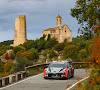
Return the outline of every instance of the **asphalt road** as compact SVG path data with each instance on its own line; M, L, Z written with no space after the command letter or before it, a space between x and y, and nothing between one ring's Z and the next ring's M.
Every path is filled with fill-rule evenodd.
M74 77L66 80L62 80L48 79L45 80L43 77L43 73L35 76L30 77L18 82L11 85L9 85L6 87L2 88L2 90L66 90L67 85L71 85L75 83L77 80L75 80L79 77L83 77L82 78L87 76L87 74L86 70L82 69L75 69L75 73Z

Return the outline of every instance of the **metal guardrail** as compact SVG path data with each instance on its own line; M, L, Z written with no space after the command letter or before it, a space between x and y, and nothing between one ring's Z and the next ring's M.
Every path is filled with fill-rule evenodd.
M92 62L72 62L72 64L92 64Z
M1 77L0 80L0 87L6 86L7 85L18 81L26 77L27 77L27 75L26 71L21 71L13 74L7 75L9 76Z
M43 64L39 64L26 67L25 68L26 71L30 69L37 68L37 67L42 68L42 66L50 65L48 64L50 63L45 64L47 63Z

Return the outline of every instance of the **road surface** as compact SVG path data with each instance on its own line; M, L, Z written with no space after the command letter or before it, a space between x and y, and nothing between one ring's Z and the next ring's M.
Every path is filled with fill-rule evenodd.
M75 73L74 77L66 80L62 80L48 79L45 80L43 77L43 73L41 74L39 74L35 76L29 77L23 80L7 86L2 88L1 90L66 90L67 85L71 85L75 83L77 80L75 80L79 77L83 77L82 78L87 76L87 73L85 69L75 69Z

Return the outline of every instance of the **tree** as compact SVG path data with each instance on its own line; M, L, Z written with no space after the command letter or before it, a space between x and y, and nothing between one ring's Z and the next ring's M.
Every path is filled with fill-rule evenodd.
M87 53L86 49L81 49L79 52L79 57L83 59L87 57Z
M58 43L60 44L56 44L54 47L55 50L58 51L58 52L63 50L64 48L64 44L62 43Z
M100 88L100 0L77 0L76 5L72 10L71 8L71 15L74 17L76 17L80 25L81 23L82 27L83 29L84 27L83 31L88 30L92 32L93 29L95 34L94 36L95 36L93 45L91 57L93 58L91 60L93 63L91 67L92 71L89 78L88 90L99 90Z
M45 46L46 41L42 39L40 39L37 45L38 45L37 49L39 52L44 49L44 44Z
M9 57L12 61L13 60L15 59L15 55L13 51L10 51L9 53Z
M13 51L15 54L20 51L22 52L26 51L25 47L21 46L17 46L13 48Z
M25 67L33 65L33 62L27 60L20 56L16 59L16 66L15 70L18 72L19 71L21 71L25 70Z
M31 60L38 59L39 58L39 54L37 49L33 48L31 48L28 52L28 59Z
M83 36L88 39L91 39L93 37L92 32L94 27L98 25L99 27L100 25L100 8L99 10L100 6L100 0L77 0L75 7L72 9L71 8L71 13L72 17L75 17L77 19L79 24L81 24L81 27L83 28L79 28L78 32L82 32L80 33L85 35Z
M52 38L48 41L46 41L46 43L44 47L46 49L51 49L55 46L54 45L58 44L58 42L56 38Z
M86 24L87 26L86 30L87 29L89 28L89 30L92 30L92 26L93 27L96 25L100 25L100 8L99 10L100 6L100 1L98 0L77 0L75 7L72 9L71 8L71 13L72 17L76 17L76 19L77 19L79 24L83 25ZM87 23L84 23L85 22Z
M7 60L9 60L9 58L8 53L6 53L4 58Z
M69 58L75 58L73 57L77 54L78 50L78 47L75 45L70 45L68 46L69 45L65 46L64 50L64 54L65 58L71 57Z
M77 45L79 49L80 50L85 48L86 46L86 42L82 40L81 41L77 43Z
M55 50L50 49L46 49L43 54L46 58L47 54L49 54L49 58L52 59L52 58L57 56L57 54L53 51Z
M4 63L3 60L2 62L0 58L0 73L2 73L4 69Z
M14 65L13 61L9 60L5 62L4 67L4 76L6 76L15 72L15 63Z
M51 37L50 33L49 35L48 33L47 41L49 41Z

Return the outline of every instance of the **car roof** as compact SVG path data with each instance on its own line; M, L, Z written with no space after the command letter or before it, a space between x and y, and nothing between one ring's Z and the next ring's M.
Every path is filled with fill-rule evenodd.
M60 62L58 63L62 62L61 63L63 62L64 63L70 62L71 64L71 61L67 59L63 59L65 60L55 60L51 62L56 63Z

